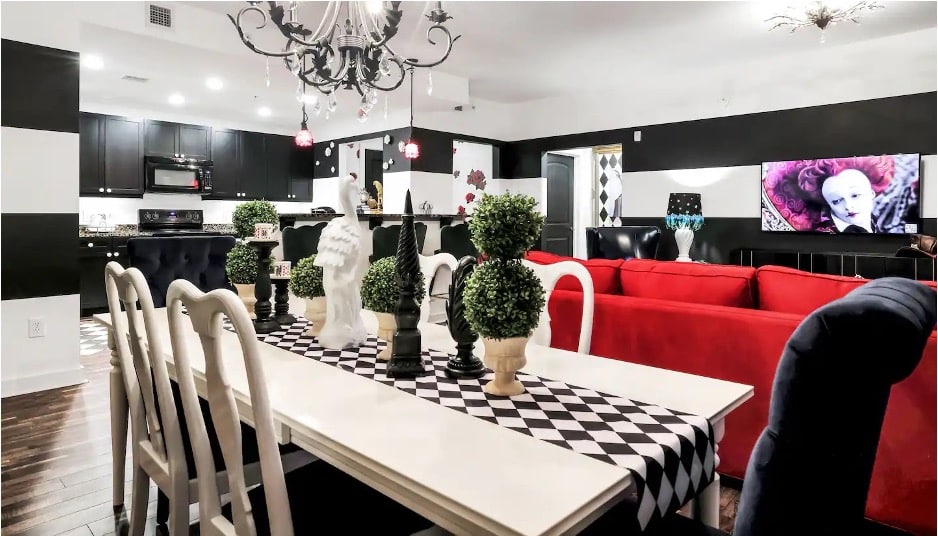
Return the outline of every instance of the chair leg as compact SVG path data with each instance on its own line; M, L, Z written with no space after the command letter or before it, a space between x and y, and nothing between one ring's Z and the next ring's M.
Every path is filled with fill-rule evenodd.
M132 495L131 514L129 536L143 536L147 516L150 480L149 475L139 466L134 468L132 486L133 490Z
M168 521L170 512L170 504L168 496L160 489L158 488L156 521L158 525L164 524Z
M187 536L189 533L189 506L186 501L178 501L169 507L171 517L169 531L170 536Z

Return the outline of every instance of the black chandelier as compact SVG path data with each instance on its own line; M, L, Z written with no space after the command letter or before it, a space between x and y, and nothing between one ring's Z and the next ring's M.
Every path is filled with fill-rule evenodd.
M268 57L267 82L269 86L269 58L279 58L298 79L297 99L306 102L305 87L310 86L329 97L328 110L334 112L336 105L335 90L339 88L356 90L362 98L359 118L366 116L378 101L378 91L389 92L401 86L407 70L411 68L430 68L441 64L449 57L454 43L460 36L454 37L444 23L451 18L439 2L425 16L431 23L426 32L427 41L436 47L438 43L433 38L433 32L443 33L442 54L436 59L425 61L401 56L389 44L398 31L403 15L399 1L329 1L324 16L314 32L297 21L298 2L291 0L286 8L271 0L266 11L259 6L260 2L252 1L235 16L227 15L236 28L243 43L254 52ZM265 50L257 47L243 25L244 15L254 12L262 15L262 21L255 29L260 30L272 23L287 40L282 50ZM344 10L344 25L337 23ZM318 114L320 110L318 100L313 110Z

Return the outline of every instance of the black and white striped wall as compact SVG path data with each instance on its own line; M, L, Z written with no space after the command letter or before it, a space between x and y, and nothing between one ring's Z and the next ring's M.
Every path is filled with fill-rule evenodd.
M85 378L79 359L79 267L77 254L79 146L79 52L4 39L0 45L0 66L2 77L0 112L2 159L0 165L0 221L3 230L0 239L0 323L0 354L2 358L0 393L3 397L84 382ZM42 322L43 336L31 337L29 327L31 320Z

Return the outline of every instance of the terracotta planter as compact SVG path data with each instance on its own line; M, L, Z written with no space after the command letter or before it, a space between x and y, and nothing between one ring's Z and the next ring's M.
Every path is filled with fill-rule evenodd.
M397 327L395 316L390 313L384 313L374 312L378 322L378 327L377 336L387 343L386 348L379 353L377 357L382 360L390 360L393 350L392 345L393 337Z
M518 337L496 340L482 337L482 341L485 349L483 363L494 372L494 379L486 384L483 389L486 393L498 396L513 396L521 394L526 391L523 384L517 380L515 375L517 371L524 367L526 360L525 349L530 337Z
M255 296L255 284L242 284L234 283L238 295L244 304L251 318L255 320L256 316L254 310L254 306L257 300Z
M319 335L325 323L326 317L326 297L306 298L306 307L304 316L310 323L308 330L303 334L315 337Z

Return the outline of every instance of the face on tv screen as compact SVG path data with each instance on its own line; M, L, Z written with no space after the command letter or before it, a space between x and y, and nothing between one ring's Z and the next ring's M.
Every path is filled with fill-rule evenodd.
M896 154L887 155L773 162L764 163L762 167L762 230L815 233L902 234L919 232L919 206L920 154Z

